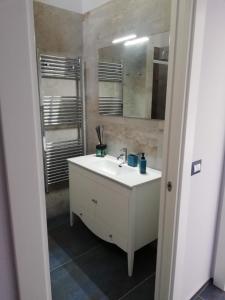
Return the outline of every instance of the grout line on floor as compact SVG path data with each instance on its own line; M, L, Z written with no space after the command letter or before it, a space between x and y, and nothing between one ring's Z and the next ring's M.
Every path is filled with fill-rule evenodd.
M50 232L55 230L60 227L66 225L66 226L69 225L70 227L69 216L68 214L68 221L65 216L65 220L62 220L59 224L55 224L51 225L47 223L47 230L49 234Z
M135 290L146 282L146 281L155 276L155 272L149 276L135 286L122 296L117 300L121 300L123 299Z
M58 270L59 269L72 262L72 259L69 259L69 260L62 264L52 269L50 269L50 273L51 273Z
M202 299L201 294L209 287L209 283L210 282L206 283L204 287L201 289L197 295L198 296Z
M207 281L195 295L192 295L194 296L190 299L196 299L200 298L200 300L204 300L201 295L202 295L202 294L208 287L210 285L211 279Z
M93 251L99 247L100 247L100 245L96 245L98 246L95 246L91 248L83 253L77 256L74 256L74 258L75 259L71 258L69 260L62 264L58 266L51 270L50 269L50 273L51 273L58 270L59 269L74 261L75 260L78 260L85 255L92 251Z
M89 252L93 251L97 249L102 245L100 244L98 245L97 245L93 247L81 254L77 256L74 256L74 260L78 260L82 257L89 253Z

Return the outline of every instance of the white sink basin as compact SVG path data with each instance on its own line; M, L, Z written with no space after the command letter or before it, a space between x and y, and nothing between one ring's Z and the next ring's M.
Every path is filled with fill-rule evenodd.
M103 158L99 158L94 155L89 155L68 159L68 161L93 172L113 180L118 182L131 188L138 185L154 180L161 178L161 172L153 169L147 168L147 174L140 174L138 166L137 168L130 167L126 164L121 164L121 160L118 161L116 158L108 155Z
M121 161L115 161L108 158L110 157L105 157L107 158L104 158L99 161L99 160L92 163L92 167L100 172L107 173L110 175L117 176L125 176L129 174L129 173L136 172L136 170L124 164L121 165Z

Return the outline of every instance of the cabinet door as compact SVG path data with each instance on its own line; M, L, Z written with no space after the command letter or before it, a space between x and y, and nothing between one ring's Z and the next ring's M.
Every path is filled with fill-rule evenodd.
M95 219L95 214L96 206L94 202L92 201L91 192L89 181L90 181L89 178L80 175L79 170L79 169L74 166L70 166L70 187L69 185L70 192L70 210L74 212L75 214L79 215L80 213L83 214L83 219L87 221L88 221L88 218L93 219L91 220Z
M84 205L84 197L83 190L78 188L80 180L81 179L77 178L76 170L74 167L70 166L69 170L69 184L70 202L70 208L75 214L80 208L80 207Z
M92 186L92 194L93 198L97 201L97 205L96 216L97 220L100 220L110 228L122 235L127 235L128 227L128 197L124 196L125 195L120 194L118 190L110 189L110 187L100 186L96 185L93 181Z

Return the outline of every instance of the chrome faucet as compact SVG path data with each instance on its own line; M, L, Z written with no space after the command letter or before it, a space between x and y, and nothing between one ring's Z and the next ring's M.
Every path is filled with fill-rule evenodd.
M127 162L128 154L127 148L123 148L119 151L123 151L124 152L120 154L117 158L118 161L119 159L123 158L123 162L119 165L121 166L121 165L126 163Z

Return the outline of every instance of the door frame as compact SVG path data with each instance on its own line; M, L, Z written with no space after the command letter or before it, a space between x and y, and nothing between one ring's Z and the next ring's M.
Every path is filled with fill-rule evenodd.
M46 210L44 184L41 131L38 86L36 54L33 9L33 0L2 0L0 4L0 102L1 124L6 172L6 178L10 212L10 216L13 244L15 256L15 265L18 289L18 299L25 300L52 300L49 266L48 244Z
M177 286L176 277L176 268L179 257L179 243L182 239L180 232L183 228L182 222L185 222L182 213L185 208L184 196L187 196L190 188L190 172L191 168L190 164L194 142L194 134L189 134L194 132L197 108L197 101L190 101L189 90L191 82L193 46L194 40L196 1L174 0L172 3L171 16L170 49L167 100L167 104L165 130L163 153L163 173L161 190L159 226L156 278L155 299L160 300L169 300L176 299L175 295ZM168 191L167 184L172 183L172 191ZM202 61L199 57L199 61L195 62L200 69L199 63ZM201 34L204 29L204 24L201 25ZM195 76L196 84L199 82ZM186 146L188 142L188 153Z
M20 126L14 130L8 121L7 116L13 118L19 122L17 113L11 103L6 100L10 93L6 95L1 108L3 117L3 131L9 196L10 202L13 237L14 243L19 289L21 299L26 300L34 299L39 300L51 300L51 293L48 254L47 225L45 212L44 181L42 169L41 146L41 130L39 117L37 69L35 51L33 6L31 0L7 0L10 4L13 11L18 4L25 10L25 17L24 24L26 30L24 34L28 50L28 65L27 80L31 87L27 87L31 104L28 108L25 101L21 103L20 110L24 109L24 119L30 122L27 133L27 142L23 148L23 155L18 156L25 165L32 152L33 156L33 168L27 168L26 178L36 175L36 186L34 181L29 186L30 194L34 194L35 201L31 200L31 204L27 207L26 191L20 189L20 172L14 170L12 162L16 162L15 153L11 150L12 146L21 150L21 141L16 137L24 135L24 127ZM172 6L169 72L164 150L164 160L160 207L159 241L157 259L156 290L155 299L160 300L172 299L175 274L178 232L181 192L183 163L188 102L188 88L189 72L194 13L194 0L172 0ZM35 208L35 223L32 217L27 218L26 223L21 223L24 211L32 215L32 204ZM36 258L36 264L39 274L26 264L32 260L32 256ZM34 243L36 247L32 255L28 253L28 244ZM173 187L172 192L167 192L167 181L172 181ZM11 41L10 46L17 46L18 41ZM29 234L21 239L26 231L26 227L29 228ZM18 211L18 196L22 202ZM31 284L28 289L28 283L35 280L35 286ZM32 120L28 118L29 113L34 116ZM37 275L43 278L45 280L37 280ZM13 62L9 61L12 69L14 67ZM8 21L5 18L6 26ZM24 258L24 253L28 254ZM2 14L4 9L3 5Z
M176 22L175 29L171 32L177 36L172 37L172 47L175 43L174 55L176 56L174 67L170 69L172 73L168 87L168 100L170 112L167 120L168 124L166 130L165 143L169 143L164 147L167 153L164 153L164 173L163 184L161 192L161 205L159 235L159 240L158 263L156 275L156 291L155 295L157 300L174 300L182 298L182 290L183 284L181 274L184 261L184 256L186 245L186 237L188 217L187 211L190 197L191 183L191 168L195 139L195 130L196 126L199 96L199 89L201 77L202 55L204 48L204 41L205 35L208 4L208 0L194 0L192 1L180 1L171 12L179 11L173 14L178 18L172 17L172 27L174 22ZM168 181L173 182L174 192L167 192L166 185Z
M225 257L225 155L224 157L223 176L221 184L221 201L219 209L219 214L217 231L216 244L215 251L213 277L215 287L216 286L222 290L225 291L225 263L224 265Z

